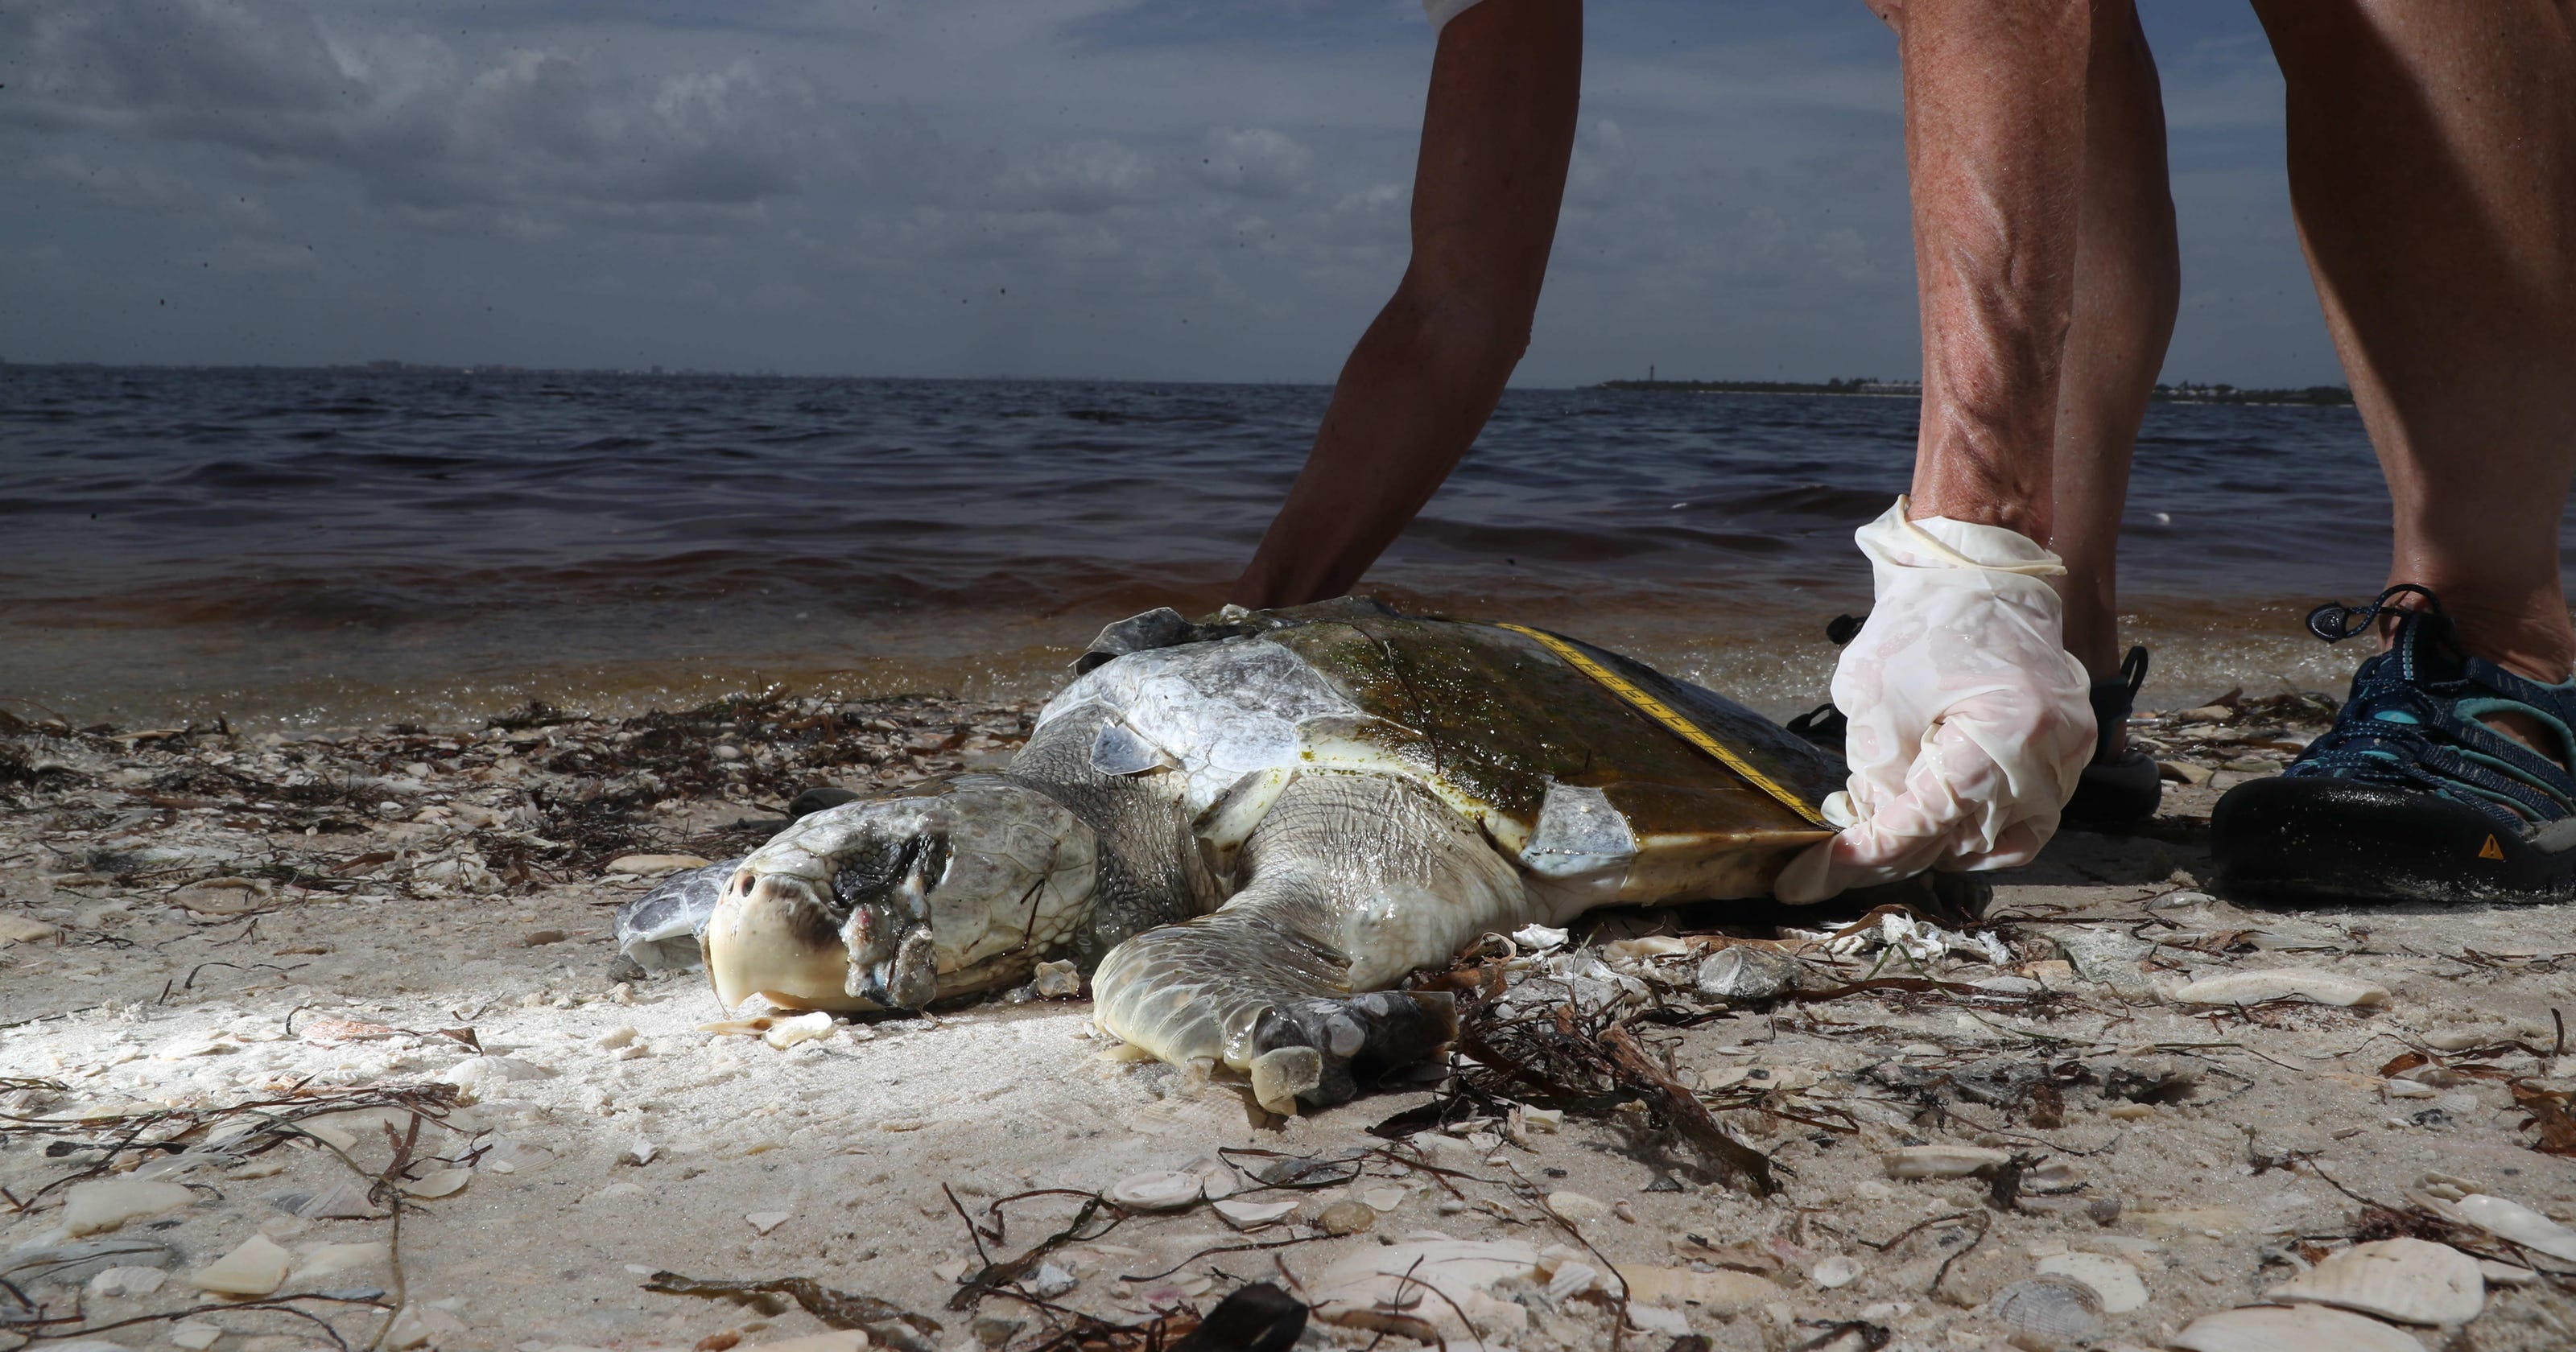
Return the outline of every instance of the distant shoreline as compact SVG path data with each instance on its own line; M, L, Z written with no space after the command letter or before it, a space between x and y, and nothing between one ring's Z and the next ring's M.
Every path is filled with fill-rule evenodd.
M1917 381L1835 380L1820 383L1784 381L1743 381L1611 380L1594 385L1594 389L1643 393L1738 394L1775 394L1873 398L1920 398L1921 390ZM2339 386L2245 389L2222 383L2207 385L2185 382L2155 387L2152 398L2157 403L2337 407L2350 407L2354 403L2349 389Z

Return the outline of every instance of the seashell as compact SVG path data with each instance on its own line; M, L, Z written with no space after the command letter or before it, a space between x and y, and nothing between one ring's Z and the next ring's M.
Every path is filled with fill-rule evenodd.
M1369 1231L1374 1228L1378 1213L1363 1202L1346 1200L1328 1205L1317 1217L1317 1222L1327 1234L1338 1236Z
M1784 1289L1768 1279L1755 1273L1723 1268L1704 1273L1682 1268L1616 1264L1614 1269L1625 1283L1631 1304L1641 1303L1665 1305L1696 1304L1711 1310L1730 1310L1769 1303L1784 1298Z
M1296 1201L1266 1202L1227 1200L1218 1202L1213 1206L1218 1215L1234 1228L1247 1230L1278 1222L1291 1216L1299 1208Z
M835 1029L832 1014L816 1011L797 1016L774 1019L761 1035L764 1041L773 1048L784 1049L812 1040L830 1037Z
M2248 1307L2208 1314L2194 1321L2170 1342L2179 1352L2425 1352L2422 1344L2412 1336L2386 1323L2314 1304L2285 1307Z
M2372 982L2317 968L2280 968L2224 973L2187 982L2168 993L2170 1001L2183 1004L2238 1005L2285 999L2301 999L2325 1005L2374 1007L2386 1004L2391 995L2386 988Z
M2451 1204L2451 1209L2472 1225L2533 1251L2566 1261L2576 1262L2576 1232L2525 1206L2503 1198L2472 1193Z
M1204 1192L1204 1182L1196 1175L1184 1172L1171 1171L1136 1175L1121 1180L1111 1186L1104 1195L1108 1201L1126 1209L1140 1211L1164 1211L1184 1208L1200 1200Z
M299 1283L347 1272L385 1265L390 1261L390 1247L381 1241L318 1245L308 1252L294 1273L294 1280Z
M1861 1275L1861 1267L1849 1258L1838 1255L1822 1259L1812 1267L1809 1274L1811 1280L1820 1288L1835 1289L1849 1284Z
M1882 1153L1882 1165L1889 1178L1914 1180L1971 1176L1980 1169L2007 1164L2011 1157L2007 1152L1984 1148L1948 1145L1927 1145L1894 1149Z
M2014 1330L2013 1341L2020 1346L2057 1347L2087 1339L2103 1326L2103 1301L2090 1285L2070 1277L2045 1276L2012 1284L1997 1292L1986 1305L1986 1316Z
M2478 1265L2482 1278L2489 1286L2508 1286L2517 1287L2532 1284L2538 1280L2538 1274L2531 1268L2509 1263L2480 1259Z
M787 1211L763 1211L745 1214L744 1219L759 1235L767 1235L791 1217L792 1213Z
M309 1219L379 1218L379 1214L370 1202L368 1194L370 1190L351 1181L344 1180L332 1184L295 1207L293 1214Z
M68 1189L62 1222L67 1235L75 1237L114 1231L130 1220L171 1211L195 1202L197 1194L181 1184L153 1180L113 1179L77 1183Z
M1588 1263L1570 1261L1559 1264L1548 1280L1545 1290L1550 1299L1560 1302L1594 1288L1599 1282L1601 1273Z
M1560 1218L1575 1223L1603 1219L1611 1213L1608 1204L1588 1195L1564 1190L1547 1193L1543 1200L1547 1209Z
M449 1196L460 1190L471 1180L473 1171L469 1169L455 1168L435 1171L406 1186L404 1190L408 1196L423 1199L433 1199Z
M2099 1297L2105 1314L2118 1314L2141 1308L2148 1302L2148 1292L2136 1268L2125 1260L2111 1255L2078 1252L2054 1255L2041 1259L2035 1266L2039 1274L2069 1277L2092 1288Z
M264 1236L255 1235L225 1256L189 1275L189 1280L200 1289L221 1294L248 1296L266 1296L276 1291L284 1282L293 1264L293 1257L289 1251Z
M58 926L30 917L11 915L0 915L0 944L19 943L33 943L53 937L61 932Z
M2407 1237L2359 1244L2324 1259L2313 1268L2265 1293L2272 1300L2330 1305L2408 1324L2429 1325L2460 1324L2475 1318L2484 1306L2484 1281L2475 1259L2446 1245Z
M89 1279L88 1290L95 1295L113 1297L138 1297L152 1294L164 1284L168 1274L158 1267L138 1266L119 1266L105 1269Z
M1390 1212L1398 1208L1408 1195L1407 1190L1400 1187L1388 1187L1365 1191L1360 1199L1373 1209L1381 1213Z
M1384 1311L1398 1310L1422 1320L1453 1341L1476 1337L1460 1311L1477 1309L1493 1303L1487 1289L1508 1278L1531 1279L1538 1263L1537 1249L1524 1242L1435 1239L1405 1241L1390 1245L1365 1243L1334 1262L1306 1284L1314 1299L1313 1316L1327 1323L1363 1329L1377 1327Z

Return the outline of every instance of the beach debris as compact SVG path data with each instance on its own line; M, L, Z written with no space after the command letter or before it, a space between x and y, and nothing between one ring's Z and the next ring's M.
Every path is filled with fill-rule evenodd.
M1205 1185L1199 1176L1187 1172L1167 1171L1130 1176L1115 1183L1103 1194L1112 1203L1132 1211L1165 1211L1186 1208L1202 1199Z
M864 1330L874 1342L905 1352L934 1352L928 1337L942 1331L940 1322L874 1297L828 1288L809 1276L739 1280L688 1277L665 1270L655 1270L643 1285L643 1289L654 1293L736 1301L767 1295L786 1296L827 1328Z
M2105 1314L2119 1314L2142 1308L2148 1303L2149 1293L2136 1267L2118 1256L2085 1252L2071 1252L2043 1257L2035 1265L2035 1270L2043 1276L2063 1276L2080 1282L2095 1291Z
M1703 998L1715 1001L1758 1001L1775 997L1794 989L1801 969L1797 960L1774 949L1735 945L1721 949L1698 966L1694 988Z
M2530 1250L2576 1264L2576 1231L2522 1204L2491 1195L2472 1193L2440 1206L2461 1221Z
M2194 979L2169 990L2168 997L2173 1003L2201 1005L2251 1005L2277 1000L2303 1000L2324 1005L2350 1007L2375 1007L2387 1004L2391 992L2377 983L2318 968L2278 968L2226 973Z
M602 871L607 874L640 877L654 877L681 871L708 867L711 861L698 856L686 854L634 854L619 857L607 862Z
M1569 930L1532 923L1515 931L1509 936L1512 942L1527 953L1535 954L1563 947L1571 940Z
M1886 1177L1903 1180L1923 1180L1974 1176L1980 1171L2010 1164L2012 1157L2008 1152L1980 1147L1948 1145L1924 1145L1890 1149L1880 1156Z
M1037 994L1042 998L1069 999L1079 997L1082 987L1082 976L1077 966L1069 960L1055 960L1036 963L1032 973L1032 983Z
M348 1219L377 1218L380 1214L370 1201L370 1188L350 1180L344 1179L332 1183L295 1206L292 1214L308 1219Z
M766 1235L776 1229L791 1217L792 1213L788 1211L777 1210L746 1213L743 1218L758 1234Z
M1328 1234L1337 1236L1364 1232L1374 1229L1378 1212L1363 1201L1346 1199L1326 1206L1317 1218L1317 1224Z
M1300 1206L1296 1201L1262 1202L1243 1200L1225 1200L1214 1203L1213 1209L1229 1225L1241 1230L1248 1230L1276 1223L1292 1216Z
M1071 1292L1077 1285L1079 1279L1071 1270L1053 1261L1043 1261L1029 1274L1024 1283L1031 1293L1041 1299L1053 1299Z
M31 944L55 937L62 932L59 926L27 916L11 914L0 914L0 944L26 943Z
M89 1280L87 1287L92 1294L105 1297L136 1297L153 1294L166 1282L168 1273L158 1266L117 1266L102 1270Z
M2011 1330L2010 1338L2016 1346L2036 1352L2046 1352L2090 1339L2104 1326L2104 1302L2091 1285L2070 1277L2049 1275L2014 1283L1995 1293L1984 1307L1987 1317Z
M751 1345L745 1352L860 1352L869 1347L869 1338L864 1332L857 1330L840 1331L836 1330Z
M1599 1199L1577 1192L1561 1190L1548 1193L1543 1200L1549 1211L1562 1219L1579 1224L1604 1219L1609 1215L1609 1205Z
M264 1235L255 1235L213 1263L190 1273L188 1280L200 1289L219 1294L259 1297L269 1295L283 1285L294 1264L294 1254Z
M1208 1312L1197 1328L1170 1345L1169 1352L1284 1352L1298 1345L1305 1330L1309 1309L1272 1282L1253 1282L1231 1292Z
M1402 1205L1409 1193L1403 1187L1385 1187L1368 1190L1360 1194L1360 1200L1376 1211L1382 1213L1392 1212Z
M188 884L169 894L168 900L195 914L222 916L242 915L272 905L271 888L263 882L241 877L213 877Z
M165 1336L170 1343L191 1352L204 1352L223 1336L224 1330L217 1325L197 1320L184 1320L173 1324Z
M2407 1324L2435 1325L2464 1323L2476 1317L2484 1306L2484 1282L2475 1259L2449 1246L2413 1238L2397 1238L2362 1243L2326 1257L2309 1270L2266 1291L2268 1300L2329 1305Z
M1516 1241L1433 1239L1364 1245L1336 1260L1306 1285L1314 1300L1313 1317L1342 1327L1415 1336L1420 1342L1480 1337L1495 1329L1523 1327L1526 1311L1490 1293L1495 1284L1510 1278L1532 1279L1537 1274L1538 1252L1532 1245Z
M2200 1316L2171 1339L2170 1345L2181 1352L2425 1352L2422 1342L2398 1328L2364 1316L2317 1305L2244 1307Z
M1861 1267L1850 1258L1840 1255L1833 1255L1820 1260L1809 1269L1809 1278L1818 1288L1833 1289L1848 1285L1861 1275Z
M799 1015L773 1019L761 1035L763 1041L771 1047L783 1050L811 1041L830 1037L834 1033L835 1021L829 1012L815 1011Z
M198 1194L178 1183L130 1178L117 1178L77 1183L67 1190L61 1226L69 1236L76 1237L113 1232L131 1220L157 1215L191 1205Z
M407 1352L439 1340L464 1338L468 1330L464 1322L448 1310L415 1302L403 1306L387 1329L384 1345L396 1352Z
M21 1283L43 1280L65 1285L77 1285L110 1268L124 1266L168 1267L178 1260L177 1251L167 1243L138 1236L119 1236L108 1239L21 1245L0 1256L0 1279Z
M1730 1310L1765 1304L1783 1298L1784 1289L1768 1277L1758 1273L1723 1267L1706 1272L1683 1268L1614 1263L1614 1270L1625 1283L1630 1301L1664 1305L1694 1304L1713 1310Z
M291 1279L299 1283L349 1272L384 1266L391 1261L390 1245L381 1241L320 1244L309 1249L295 1268Z

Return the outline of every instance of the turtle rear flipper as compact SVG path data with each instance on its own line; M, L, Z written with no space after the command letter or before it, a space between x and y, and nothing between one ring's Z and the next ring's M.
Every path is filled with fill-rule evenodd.
M1168 1061L1216 1060L1253 1076L1256 1096L1273 1111L1338 1103L1355 1096L1360 1078L1432 1055L1455 1034L1454 1013L1440 997L1373 990L1416 968L1438 965L1475 936L1541 920L1513 871L1462 816L1409 780L1330 771L1299 774L1245 843L1240 858L1247 885L1215 913L1136 935L1109 953L1093 977L1098 1022L1108 1031Z

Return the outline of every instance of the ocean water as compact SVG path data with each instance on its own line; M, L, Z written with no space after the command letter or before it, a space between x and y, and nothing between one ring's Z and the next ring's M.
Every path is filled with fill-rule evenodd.
M225 717L254 727L462 721L529 701L611 713L781 685L806 693L1042 694L1099 625L1157 604L1195 613L1216 605L1299 467L1330 391L1321 387L344 370L65 368L0 366L0 707L139 725ZM1411 608L1548 625L1614 646L1782 715L1820 701L1832 665L1823 622L1868 604L1868 573L1849 536L1906 484L1917 410L1907 399L1514 390L1456 476L1362 587ZM2142 438L2122 547L2125 609L2159 661L2145 704L2192 703L2232 685L2340 689L2356 653L2326 649L2298 628L2308 605L2373 594L2385 567L2389 508L2353 410L2158 405Z

